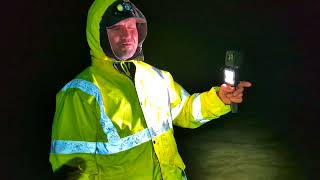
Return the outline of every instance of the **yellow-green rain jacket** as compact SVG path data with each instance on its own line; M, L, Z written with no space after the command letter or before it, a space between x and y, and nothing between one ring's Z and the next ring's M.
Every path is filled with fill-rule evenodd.
M54 172L59 173L73 169L72 178L76 179L113 180L121 179L126 180L156 180L160 179L169 180L183 179L185 166L178 152L174 136L173 125L188 128L195 128L230 111L230 106L223 103L216 94L216 89L212 87L211 91L189 95L179 84L174 81L170 73L156 68L140 60L135 59L131 60L136 67L135 77L133 81L113 67L114 59L106 56L100 45L100 36L99 29L101 18L108 7L112 4L115 0L96 0L89 10L87 24L87 39L91 49L92 65L86 69L74 79L65 85L57 95L56 102L56 110L53 124L50 160Z

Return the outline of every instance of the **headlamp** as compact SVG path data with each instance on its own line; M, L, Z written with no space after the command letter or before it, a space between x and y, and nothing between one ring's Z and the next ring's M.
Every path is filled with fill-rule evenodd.
M125 9L124 8L122 4L118 4L116 8L118 8L116 9L121 12Z
M132 7L130 3L126 2L124 2L123 5L125 9L125 10L130 11L132 11Z
M113 4L109 6L104 14L100 23L100 29L101 27L104 31L106 27L110 27L115 24L121 21L122 20L133 17L134 18L136 18L138 24L139 23L146 23L146 20L144 16L141 11L134 6L130 1L120 0L118 0L113 3Z
M132 5L128 2L124 2L122 3L117 5L116 8L118 13L131 13L133 10Z

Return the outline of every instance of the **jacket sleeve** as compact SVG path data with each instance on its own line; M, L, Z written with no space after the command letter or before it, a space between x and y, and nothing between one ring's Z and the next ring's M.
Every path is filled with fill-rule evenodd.
M191 95L185 90L177 83L173 79L171 75L167 72L167 76L170 80L169 84L169 93L170 99L171 113L174 125L186 128L196 128L209 121L227 113L231 110L230 105L226 105L221 101L216 92L219 90L219 87L213 87L208 91L200 93L196 93Z
M95 102L94 98L78 89L67 89L69 90L59 92L56 99L56 110L53 123L52 132L51 150L49 159L53 170L56 174L63 176L66 174L78 174L82 172L96 173L96 166L94 152L96 148L97 134L96 125L98 118L95 108Z

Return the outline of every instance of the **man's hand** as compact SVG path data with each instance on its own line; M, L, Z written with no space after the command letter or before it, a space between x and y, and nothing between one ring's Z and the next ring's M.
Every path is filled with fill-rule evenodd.
M226 84L222 84L220 87L220 91L217 93L220 99L226 104L237 103L241 103L243 100L243 96L244 88L250 87L253 85L249 82L245 81L241 81L238 85L237 88L231 86Z

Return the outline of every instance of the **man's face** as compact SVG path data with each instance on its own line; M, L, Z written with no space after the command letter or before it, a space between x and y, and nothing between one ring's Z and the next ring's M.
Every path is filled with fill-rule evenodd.
M129 18L123 20L112 26L108 28L107 29L108 38L110 43L111 48L113 52L119 59L124 60L131 58L135 53L138 45L138 34L136 26L136 19L134 18Z

